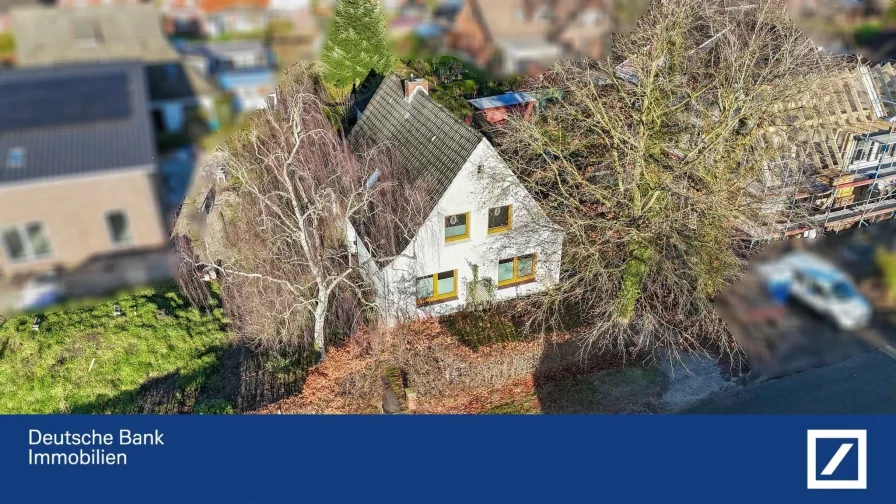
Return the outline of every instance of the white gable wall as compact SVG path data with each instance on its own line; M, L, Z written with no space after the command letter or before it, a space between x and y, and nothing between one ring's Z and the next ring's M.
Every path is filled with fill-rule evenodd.
M389 265L377 269L369 260L365 269L377 288L381 308L390 323L411 318L442 315L462 309L467 299L467 284L473 280L473 264L478 265L480 279L490 278L497 288L498 260L536 253L536 273L534 282L495 290L495 299L504 300L540 291L559 281L563 234L561 230L549 221L534 200L488 142L482 140L404 252ZM416 278L452 270L457 270L457 299L420 307L416 304ZM469 238L445 243L444 238L445 216L470 212ZM513 204L511 230L491 235L487 232L487 213L489 208ZM371 256L359 241L358 254L362 263Z

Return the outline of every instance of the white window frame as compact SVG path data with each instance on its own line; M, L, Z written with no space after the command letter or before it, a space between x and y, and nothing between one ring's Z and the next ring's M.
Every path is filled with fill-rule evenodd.
M115 209L105 212L104 219L107 231L111 244L116 247L128 247L134 244L135 239L130 219L127 213L124 209ZM122 241L116 241L112 228L111 217L115 214L121 214L124 218L125 228L128 236L126 240Z
M46 224L42 221L30 221L11 225L0 228L0 240L4 252L7 259L10 264L17 264L45 260L53 257L53 246L48 233ZM49 250L44 254L39 255L34 252L32 244L27 232L27 227L36 224L40 225L42 233L46 239ZM13 258L5 238L6 233L14 229L18 234L19 238L23 245L24 251L23 257L17 258Z

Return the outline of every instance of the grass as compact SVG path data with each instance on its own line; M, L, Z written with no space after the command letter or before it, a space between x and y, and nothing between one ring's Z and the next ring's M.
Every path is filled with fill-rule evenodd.
M654 367L628 367L574 376L548 377L536 378L534 390L528 395L495 406L486 411L487 414L528 414L537 413L556 414L607 414L652 413L659 411L659 402L666 387L666 381L661 371Z
M174 388L195 399L203 387L216 380L228 339L222 310L218 307L208 316L189 306L172 285L145 291L87 308L41 314L42 321L39 332L32 331L33 316L25 315L10 318L0 325L0 413L74 413L136 412L140 386L157 381L169 388ZM113 316L113 306L118 303L123 315ZM227 409L216 403L215 412Z
M539 413L538 409L532 406L532 400L520 399L501 404L493 407L486 411L485 414L510 414L514 415Z

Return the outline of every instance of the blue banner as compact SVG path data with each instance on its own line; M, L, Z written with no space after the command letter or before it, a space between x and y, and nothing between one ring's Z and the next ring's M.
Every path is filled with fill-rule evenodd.
M219 503L364 502L621 502L673 501L727 503L892 502L896 493L896 422L889 416L486 416L443 417L405 416L332 417L327 416L9 416L0 418L2 502Z

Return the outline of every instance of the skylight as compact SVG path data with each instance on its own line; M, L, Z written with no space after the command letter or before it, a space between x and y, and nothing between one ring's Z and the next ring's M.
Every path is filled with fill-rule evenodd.
M6 163L6 167L10 169L15 169L24 168L25 164L25 147L13 147L8 150Z

